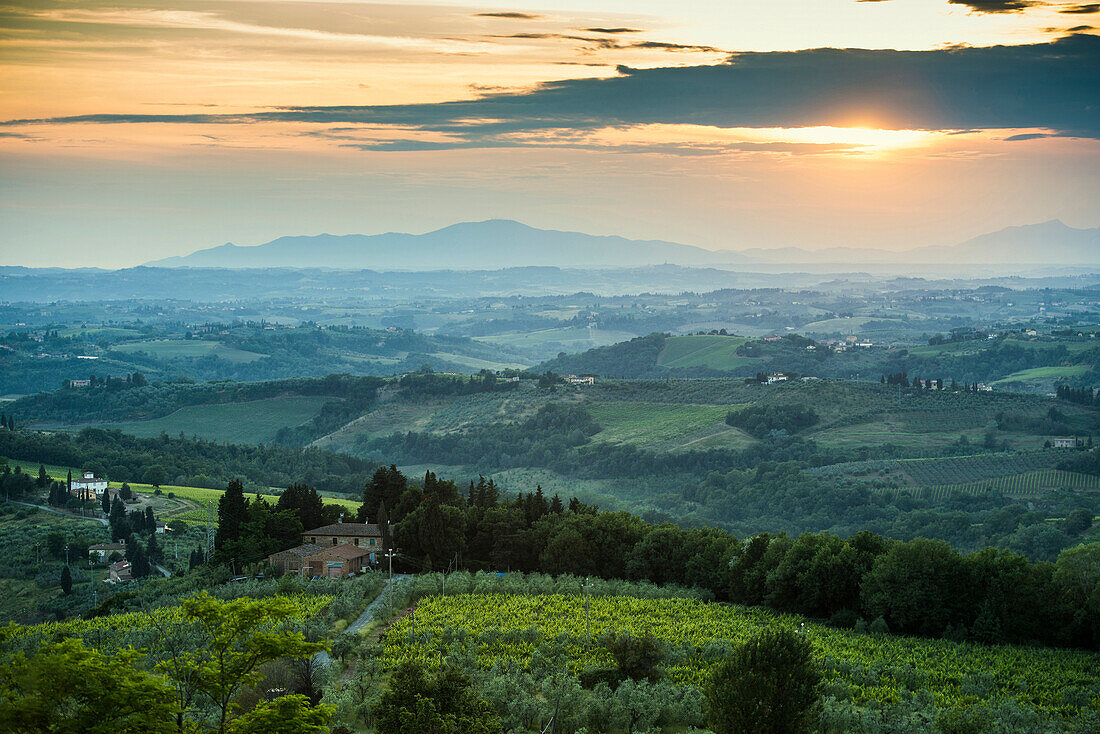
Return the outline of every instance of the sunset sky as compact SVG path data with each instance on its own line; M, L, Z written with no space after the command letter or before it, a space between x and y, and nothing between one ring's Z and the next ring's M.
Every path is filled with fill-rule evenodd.
M998 228L1059 218L1073 227L1100 227L1100 35L1100 4L1004 0L518 0L499 7L451 0L424 4L258 0L0 0L0 265L121 267L224 243L258 244L285 234L423 232L459 221L509 217L539 227L675 241L711 248L864 246L891 249L954 243Z

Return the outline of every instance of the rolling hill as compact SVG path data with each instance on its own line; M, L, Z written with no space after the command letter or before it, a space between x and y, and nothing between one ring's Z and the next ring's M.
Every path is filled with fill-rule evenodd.
M673 262L686 265L704 265L740 260L732 253L716 253L697 247L661 241L638 241L615 236L596 236L582 233L537 229L511 220L489 220L461 223L420 235L402 233L299 236L282 237L259 246L238 246L230 243L187 255L149 262L152 267L208 267L231 268L282 267L322 267L344 269L493 269L513 267L567 265L571 267L640 267Z

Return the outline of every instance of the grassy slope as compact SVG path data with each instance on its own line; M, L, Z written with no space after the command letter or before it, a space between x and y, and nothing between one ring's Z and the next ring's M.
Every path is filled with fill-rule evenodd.
M199 357L214 356L233 362L250 362L264 357L266 355L225 346L218 342L201 340L152 340L117 345L112 347L113 350L125 353L144 352L159 358L168 359L183 357Z
M323 404L333 399L321 396L286 396L248 402L189 406L180 409L164 417L143 421L115 424L111 426L140 437L151 437L159 435L163 431L171 435L182 434L212 440L251 444L270 442L281 428L300 425L317 415Z
M706 367L722 370L732 369L754 363L754 359L737 355L735 350L749 340L744 337L726 336L694 335L692 336L676 336L668 339L657 360L658 365L669 368L690 367Z
M742 448L756 441L740 430L726 425L724 420L729 408L725 406L664 404L632 402L598 403L589 406L589 412L603 428L593 439L598 442L625 443L656 450L716 448Z
M994 382L993 385L1020 382L1050 380L1073 377L1084 374L1091 369L1091 365L1058 365L1060 366L1040 367L1018 371Z

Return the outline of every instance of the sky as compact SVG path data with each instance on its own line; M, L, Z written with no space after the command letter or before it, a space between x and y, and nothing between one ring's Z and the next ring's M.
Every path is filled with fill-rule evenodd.
M420 4L290 0L0 0L0 265L124 267L229 242L249 246L291 234L423 232L460 222L506 217L538 227L674 241L715 249L858 246L897 250L954 243L1003 227L1059 219L1074 227L1100 227L1100 4L1035 0L518 0L500 6L449 0Z

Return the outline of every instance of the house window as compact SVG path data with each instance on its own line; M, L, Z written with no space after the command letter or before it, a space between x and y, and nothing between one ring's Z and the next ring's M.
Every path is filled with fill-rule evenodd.
M337 539L338 538L334 537L332 539L332 545L335 546L337 545Z
M357 537L354 541L355 546L359 547L358 546L360 545L360 541Z
M375 539L371 538L373 539L370 539L370 545L373 546L375 545Z
M310 541L312 544L316 544L316 537L312 537L311 536Z

